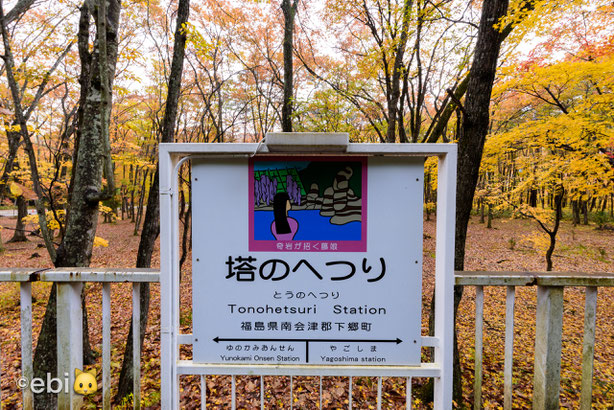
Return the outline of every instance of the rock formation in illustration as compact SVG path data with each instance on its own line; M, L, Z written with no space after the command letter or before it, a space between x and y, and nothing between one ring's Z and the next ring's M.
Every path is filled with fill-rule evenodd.
M305 203L305 209L309 209L312 210L317 209L321 209L322 203L322 197L319 196L319 187L317 183L312 183L310 188L306 196Z
M357 197L349 186L349 181L353 173L351 167L346 167L338 172L333 181L333 185L325 190L323 196L320 214L323 216L330 216L333 224L341 225L355 221L361 221L361 199Z

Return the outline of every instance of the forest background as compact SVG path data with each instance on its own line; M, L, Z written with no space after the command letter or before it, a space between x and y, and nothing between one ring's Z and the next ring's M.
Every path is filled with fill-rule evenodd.
M280 1L205 0L190 4L186 1L84 1L19 0L2 3L3 60L0 87L0 197L3 206L20 210L14 223L2 221L1 250L7 237L14 243L26 240L28 231L38 234L54 266L89 266L94 248L111 246L116 235L95 235L99 217L104 222L131 219L133 235L141 235L135 266L150 266L157 232L157 144L161 142L259 142L270 130L349 132L351 142L425 143L460 142L459 189L467 208L457 216L465 232L457 232L457 269L463 268L466 228L471 208L484 219L517 217L532 220L536 228L506 244L511 248L527 244L544 258L543 269L551 270L561 223L595 225L606 232L614 214L614 93L614 6L609 1L458 1L454 0ZM189 167L182 170L180 205L182 222L182 264L189 259L191 208L189 190ZM428 220L437 201L435 163L427 160L424 209ZM53 313L46 313L38 344L50 347L55 338ZM131 376L122 370L118 399L126 395ZM39 371L55 362L37 348ZM149 312L149 290L140 310ZM95 362L95 352L90 351L86 363ZM37 210L28 217L28 202ZM54 291L45 305L54 306ZM147 328L146 312L140 326Z

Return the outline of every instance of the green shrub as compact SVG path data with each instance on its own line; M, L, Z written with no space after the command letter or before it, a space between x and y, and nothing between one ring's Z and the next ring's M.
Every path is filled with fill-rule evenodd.
M594 213L592 218L594 223L597 225L597 229L604 229L609 221L609 217L607 213L603 211L599 211L595 213Z

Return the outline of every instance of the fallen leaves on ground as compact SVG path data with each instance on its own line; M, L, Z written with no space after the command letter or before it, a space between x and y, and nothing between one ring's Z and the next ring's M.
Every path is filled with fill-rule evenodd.
M343 409L352 401L353 408L366 409L377 408L378 378L356 377L352 379L352 398L348 395L350 380L346 377L326 377L321 380L316 377L268 377L236 377L237 409L259 408L262 388L265 407L272 409L296 408L301 409ZM476 218L470 223L465 266L467 270L506 271L542 271L545 265L544 256L525 239L537 233L537 228L531 221L498 219L494 221L494 229L486 229ZM614 234L610 231L598 231L592 226L574 226L564 221L554 257L554 269L558 271L581 272L613 272ZM505 287L486 287L484 311L484 372L482 397L486 408L497 408L503 405L503 379L505 319ZM2 404L8 408L20 407L22 395L15 384L21 373L20 356L19 284L3 282L0 286L0 381ZM513 408L531 407L533 374L533 351L535 332L536 288L523 287L516 290L514 341ZM561 407L577 408L580 394L581 361L584 314L584 288L566 288L561 377ZM614 401L614 310L614 288L600 288L598 296L593 394L593 406L604 409ZM142 360L142 404L144 408L159 408L160 371L159 286L155 283L151 288L151 307ZM97 235L108 240L108 246L93 249L92 267L134 267L139 238L133 235L134 225L127 220L111 224L99 224ZM112 384L116 389L131 313L131 284L112 284L111 355ZM465 403L473 402L475 288L466 287L459 312L458 325ZM13 232L5 228L1 233L6 249L0 256L0 267L52 267L39 238L29 237L30 242L5 244ZM427 220L424 224L423 335L427 334L430 299L433 289L435 222ZM101 284L88 284L86 288L90 341L95 351L101 352ZM232 381L230 376L206 376L207 403L217 409L230 408ZM406 379L401 378L382 378L382 408L393 409L405 408ZM183 376L181 380L181 408L200 408L202 382L198 376ZM190 258L187 259L181 286L181 323L183 333L191 333L191 305ZM51 284L38 282L33 284L33 336L36 343ZM87 407L101 407L101 397L101 393L87 398ZM418 392L427 379L412 379L412 391ZM0 217L0 226L14 226L15 219ZM182 358L191 358L191 347L182 346ZM414 408L428 408L414 395ZM159 251L155 251L152 267L159 267ZM100 357L96 370L100 373ZM30 258L37 252L41 257Z

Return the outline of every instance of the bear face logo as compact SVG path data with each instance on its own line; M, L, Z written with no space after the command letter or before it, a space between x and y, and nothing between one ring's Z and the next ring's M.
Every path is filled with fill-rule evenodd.
M96 378L96 370L94 369L84 372L78 369L75 369L75 375L74 390L77 394L86 395L96 392L98 388Z

